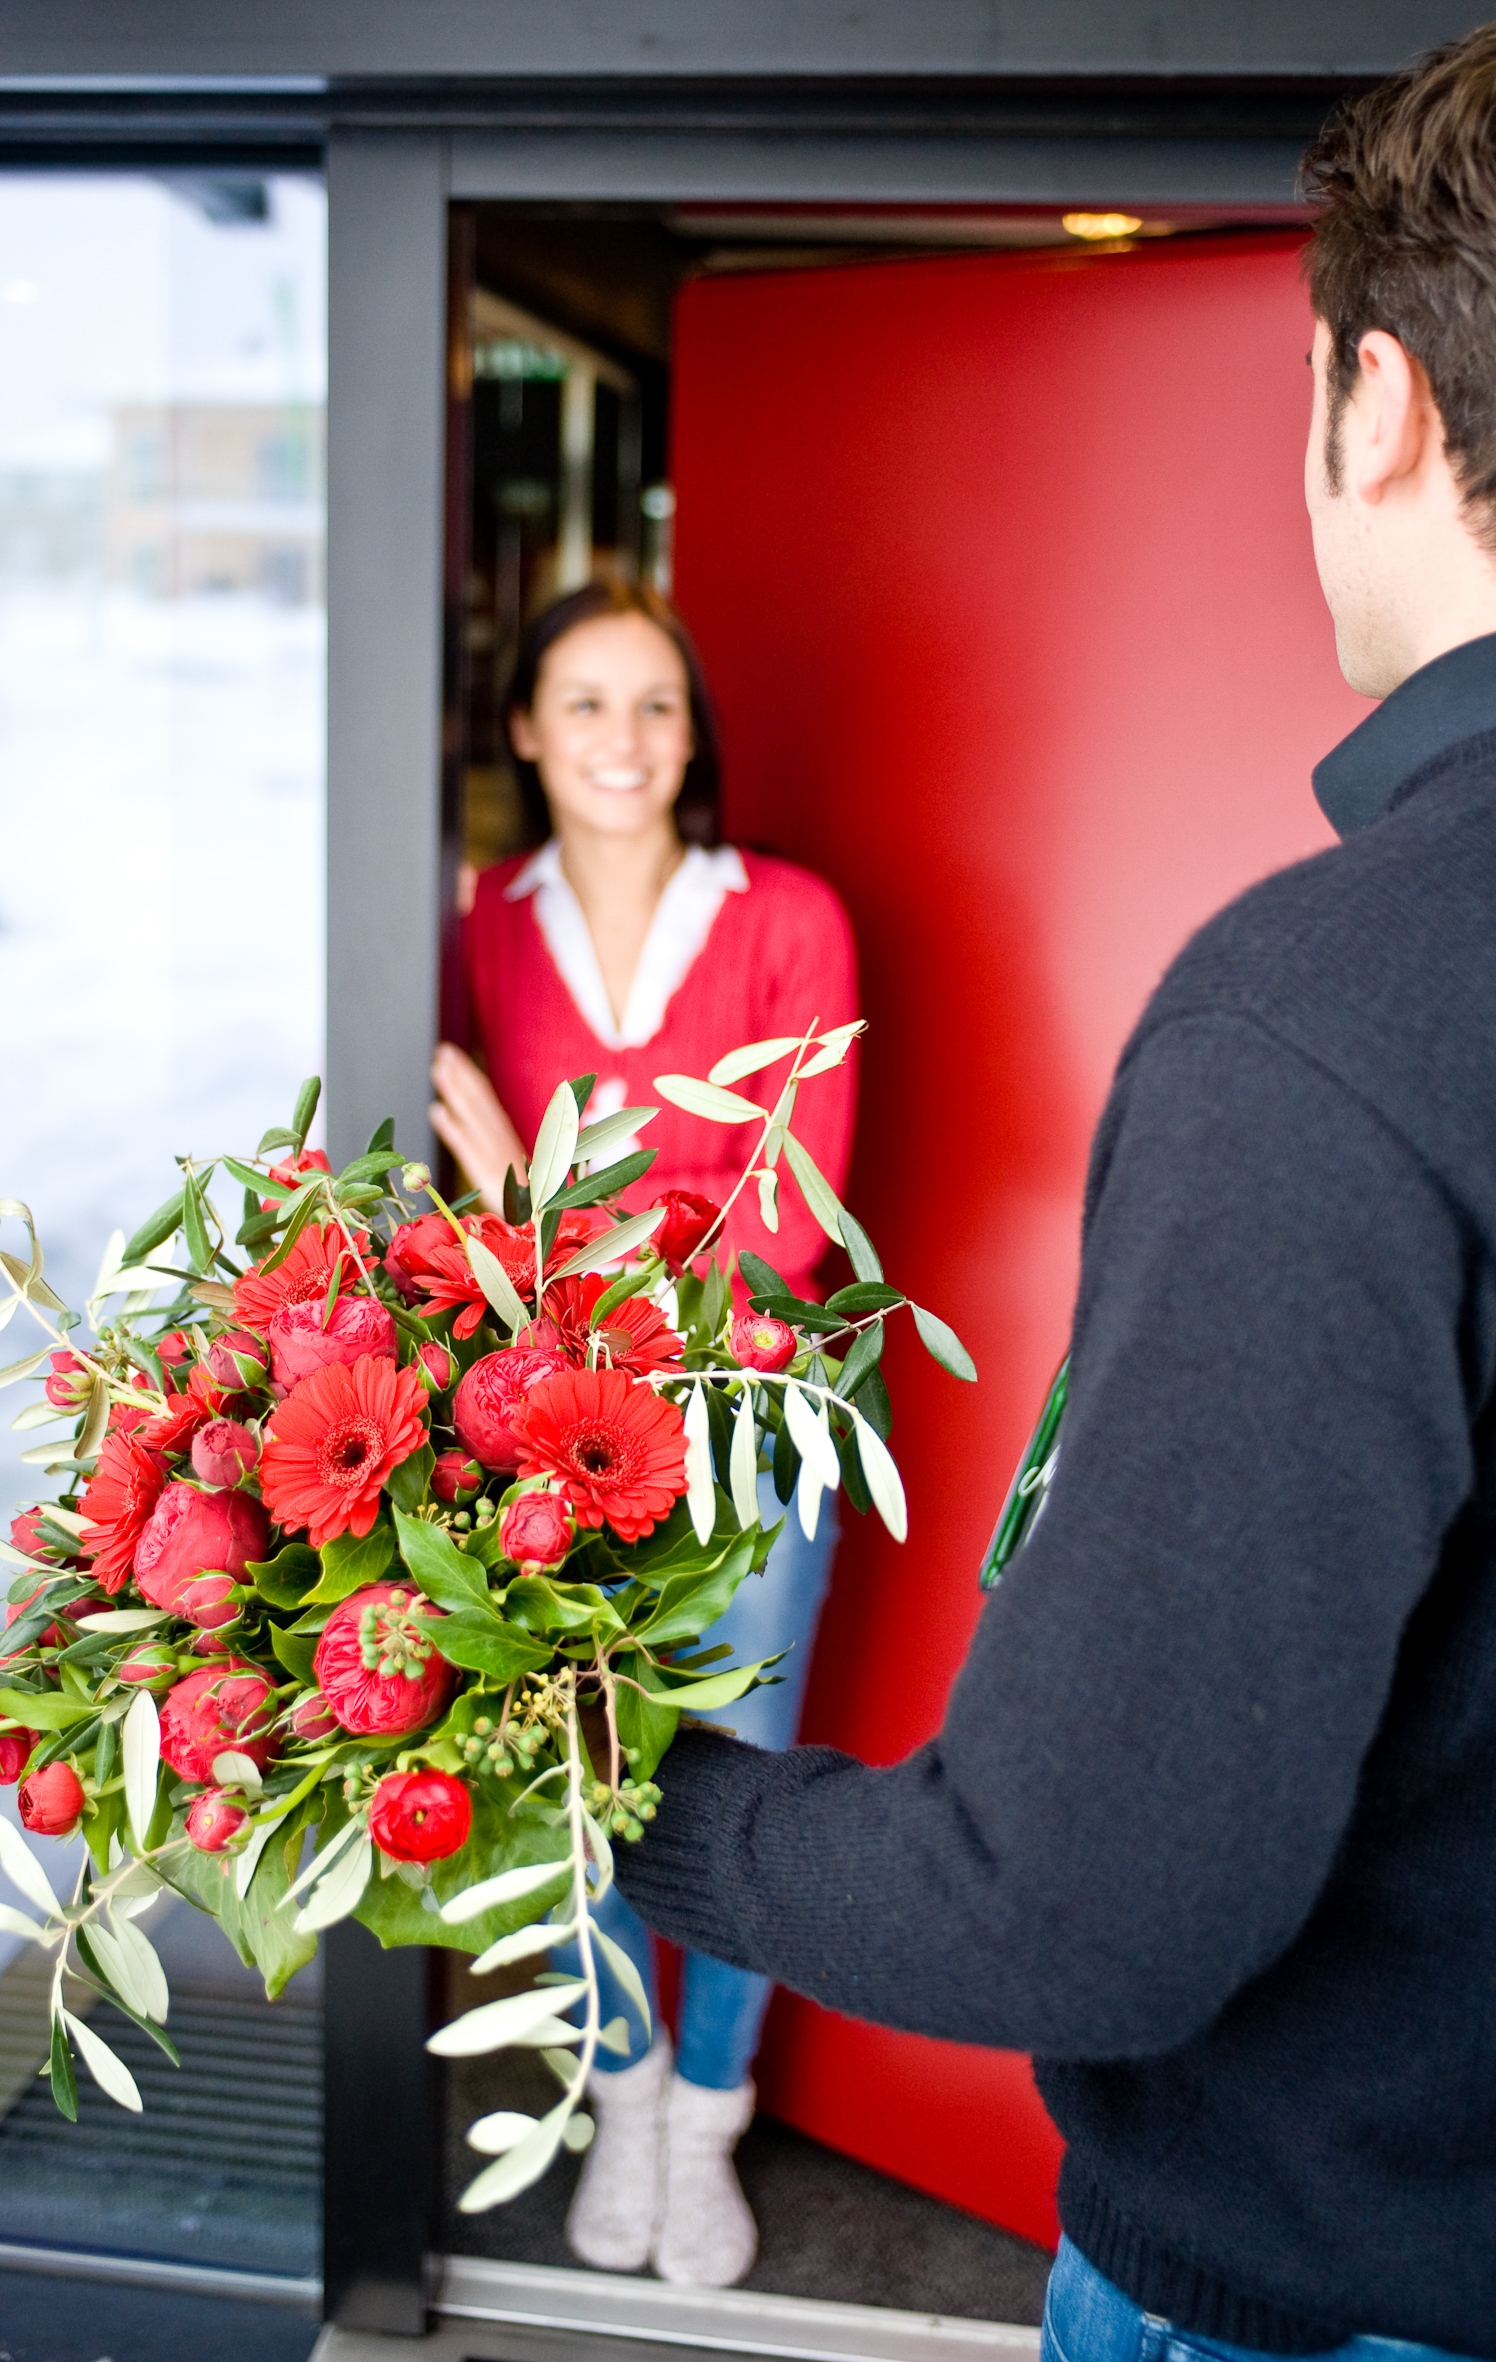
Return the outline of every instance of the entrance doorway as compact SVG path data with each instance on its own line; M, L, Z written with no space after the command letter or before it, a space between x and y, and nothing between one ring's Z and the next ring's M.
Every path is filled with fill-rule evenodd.
M455 335L472 353L471 398L449 421L449 647L446 739L462 855L478 865L518 844L500 756L504 634L515 611L500 561L508 464L476 357L485 307L523 309L539 360L507 416L543 422L526 462L521 607L564 579L568 459L556 385L605 361L630 381L639 514L624 518L626 470L595 478L593 565L670 585L701 648L724 728L728 837L804 862L836 884L859 931L869 1032L852 1196L901 1283L950 1318L974 1350L983 1382L971 1390L890 1349L912 1535L901 1551L875 1524L848 1517L801 1734L887 1763L932 1737L981 1604L974 1575L1007 1480L1067 1334L1087 1145L1116 1055L1160 970L1197 924L1256 878L1328 841L1309 794L1310 767L1366 710L1341 684L1313 570L1298 481L1308 402L1299 223L1237 215L733 207L561 212L480 203L453 212ZM1022 2058L875 2030L781 1994L756 2069L763 2115L744 2152L766 2238L753 2286L1024 2322L1038 2319L1060 2149ZM560 2188L484 2218L448 2218L453 2251L562 2264ZM889 2258L924 2244L936 2292L890 2277ZM841 2280L815 2230L841 2204ZM889 2228L915 2196L935 2210L915 2233ZM453 2115L501 2104L486 2081ZM615 430L596 394L593 436Z

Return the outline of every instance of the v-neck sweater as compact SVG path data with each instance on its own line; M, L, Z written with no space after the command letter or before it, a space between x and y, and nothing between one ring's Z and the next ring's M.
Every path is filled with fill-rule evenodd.
M740 855L748 890L725 892L703 946L666 1004L659 1028L644 1044L609 1044L589 1025L559 972L537 920L533 895L508 896L529 857L513 857L483 871L464 929L463 948L470 1030L481 1044L494 1088L524 1141L532 1143L557 1082L591 1072L608 1106L658 1105L660 1112L641 1135L641 1145L657 1151L655 1165L622 1201L636 1211L667 1190L687 1190L724 1204L758 1135L750 1125L718 1125L665 1104L652 1087L655 1075L674 1072L704 1077L717 1060L738 1046L851 1022L858 1014L855 945L848 916L832 888L814 874L781 859L746 851ZM771 1234L760 1217L757 1186L751 1182L731 1209L727 1245L761 1254L803 1295L828 1242L787 1173L779 1189L779 1229ZM838 1195L845 1189L855 1115L856 1048L845 1065L802 1087L794 1128ZM735 1087L767 1106L788 1068L783 1059Z
M823 1747L772 1756L693 1730L668 1754L659 1819L617 1865L627 1895L661 1931L862 2018L1034 2054L1039 2087L1066 2141L1060 2216L1080 2251L1145 2311L1206 2338L1283 2353L1323 2352L1361 2334L1496 2357L1496 636L1454 650L1413 677L1319 768L1315 786L1345 842L1260 884L1207 925L1172 966L1126 1048L1092 1149L1068 1409L1046 1507L982 1617L938 1736L901 1765L874 1770ZM1001 1493L1004 1470L951 1469L949 1481Z

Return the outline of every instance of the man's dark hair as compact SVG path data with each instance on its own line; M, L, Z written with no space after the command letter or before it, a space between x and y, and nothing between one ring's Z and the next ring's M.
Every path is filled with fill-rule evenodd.
M1424 369L1440 414L1451 467L1485 539L1496 537L1496 23L1425 55L1366 95L1344 104L1302 161L1302 184L1318 215L1307 268L1313 309L1331 331L1326 468L1332 490L1340 486L1340 421L1359 374L1359 340L1373 328L1392 334Z
M551 648L572 628L602 618L638 615L655 625L673 643L683 662L687 678L694 747L674 808L675 823L684 841L713 847L720 842L720 757L716 722L699 656L681 620L667 600L645 585L599 580L553 602L533 618L522 635L503 702L506 726L515 711L530 712L543 660ZM551 833L550 817L537 767L514 751L511 736L511 749L528 844L541 844Z

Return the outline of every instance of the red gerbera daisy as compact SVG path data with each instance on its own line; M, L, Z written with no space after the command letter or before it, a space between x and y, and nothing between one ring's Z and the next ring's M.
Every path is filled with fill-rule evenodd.
M340 1229L335 1225L320 1226L309 1222L283 1263L267 1275L254 1267L234 1284L235 1316L252 1329L263 1332L274 1314L284 1306L326 1299L336 1271L339 1289L358 1279L358 1265ZM360 1255L366 1257L367 1239L362 1232L353 1234Z
M360 1538L370 1532L378 1512L380 1490L393 1468L425 1444L424 1391L416 1369L398 1367L384 1355L366 1355L351 1365L328 1364L296 1384L276 1411L266 1435L258 1472L264 1500L276 1522L289 1530L307 1529L313 1548L348 1530Z
M580 1527L598 1527L606 1520L624 1542L647 1535L686 1489L684 1422L680 1411L616 1369L577 1369L541 1381L530 1392L522 1415L515 1422L525 1454L519 1475L559 1478Z
M546 1291L544 1308L547 1325L560 1349L579 1364L586 1361L592 1339L599 1340L598 1362L638 1376L669 1368L682 1361L685 1341L670 1328L656 1307L641 1295L617 1304L596 1331L589 1325L592 1310L611 1283L603 1274L590 1274L552 1284ZM522 1331L519 1343L532 1341Z
M401 1267L425 1299L425 1311L433 1313L460 1307L453 1331L459 1340L471 1336L488 1313L488 1305L463 1248L447 1229L445 1240L430 1232L423 1241L414 1235L423 1224L412 1224L398 1232L392 1246ZM494 1254L519 1295L528 1302L534 1295L535 1253L533 1231L514 1227L495 1215L485 1214L465 1219L463 1227ZM562 1214L546 1267L555 1270L605 1226L607 1218L584 1212L568 1211Z
M172 1454L182 1451L201 1426L221 1415L230 1398L229 1391L214 1384L205 1362L194 1366L185 1391L170 1397L170 1407L166 1413L149 1421L142 1432L142 1440L149 1449L164 1454Z
M94 1472L82 1496L80 1514L93 1533L84 1537L81 1548L92 1557L91 1573L101 1588L112 1595L121 1588L130 1573L138 1540L154 1509L167 1478L167 1465L160 1455L144 1447L133 1430L119 1428L105 1437Z

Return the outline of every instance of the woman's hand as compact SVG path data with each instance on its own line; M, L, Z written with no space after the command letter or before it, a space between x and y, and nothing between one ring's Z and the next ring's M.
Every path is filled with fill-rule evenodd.
M502 1213L505 1174L512 1165L521 1184L527 1178L527 1160L523 1143L484 1073L467 1054L452 1044L441 1043L434 1054L431 1075L437 1099L428 1112L433 1129L463 1169L490 1211Z

